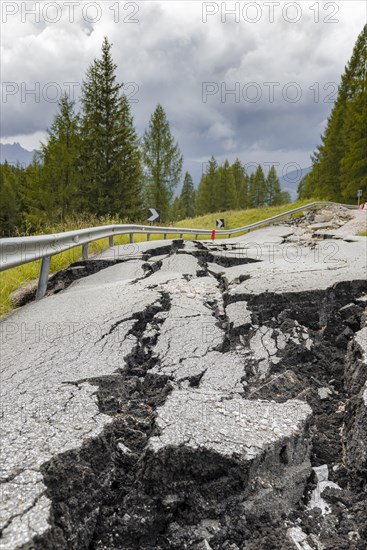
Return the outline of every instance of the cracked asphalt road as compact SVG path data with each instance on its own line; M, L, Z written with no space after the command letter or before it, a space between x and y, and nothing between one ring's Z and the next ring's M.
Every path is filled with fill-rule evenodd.
M339 231L337 238L315 238L310 245L302 228L285 224L265 228L238 238L207 242L160 241L110 248L96 260L124 260L73 283L66 290L17 310L1 322L2 421L1 426L1 548L214 548L326 548L366 548L367 533L360 520L366 496L367 377L366 372L366 238L349 236ZM340 484L339 495L328 496L335 506L349 499L351 517L346 527L336 511L316 518L318 523L310 526L308 493L316 486L311 468L326 464L333 483Z

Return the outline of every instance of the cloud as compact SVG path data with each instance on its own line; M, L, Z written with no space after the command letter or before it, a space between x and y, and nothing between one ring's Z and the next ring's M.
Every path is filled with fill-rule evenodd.
M245 3L240 3L241 11L238 23L230 14L222 23L221 3L187 2L178 0L170 2L78 2L72 17L64 2L58 2L62 17L55 23L50 22L57 12L40 13L39 17L21 14L21 3L18 1L19 13L4 16L4 6L15 2L3 2L1 50L2 72L2 142L20 141L24 145L37 147L39 138L50 125L57 108L57 94L73 88L77 98L87 66L99 54L103 37L108 36L111 41L119 79L130 84L131 99L139 100L131 105L138 133L142 134L157 103L163 104L185 158L185 169L191 170L196 180L200 177L202 160L214 154L220 159L228 158L265 162L269 159L308 165L310 154L316 146L332 106L333 93L352 51L354 43L366 20L366 8L363 2L294 2L302 12L299 21L292 23L286 20L297 17L296 8L290 7L284 16L284 2L274 8L274 22L270 22L269 7L258 1L260 20L252 23L243 17ZM205 82L213 83L216 92L203 99L203 86ZM203 10L211 8L218 11L203 23ZM253 8L246 13L251 20L256 14ZM226 2L227 9L233 8L235 2ZM36 2L26 2L27 6L34 9ZM301 95L297 101L292 101L300 89Z

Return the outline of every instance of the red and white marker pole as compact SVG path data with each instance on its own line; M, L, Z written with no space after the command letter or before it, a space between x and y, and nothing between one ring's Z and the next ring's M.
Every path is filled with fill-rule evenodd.
M211 238L214 242L215 239L215 236L216 232L214 228L212 231Z

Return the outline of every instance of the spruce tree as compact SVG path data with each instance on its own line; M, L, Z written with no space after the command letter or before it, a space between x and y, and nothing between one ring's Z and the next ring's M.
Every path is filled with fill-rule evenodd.
M276 204L281 205L287 204L291 202L291 197L288 191L281 191L279 197L279 202Z
M47 142L41 145L40 151L35 155L32 164L26 169L21 188L21 194L25 207L24 218L33 228L40 227L44 224L57 224L64 222L65 217L80 210L83 193L80 187L80 174L79 170L80 148L79 117L75 114L73 102L66 95L61 98L58 111L48 132Z
M82 168L85 202L84 207L88 210L98 215L115 214L127 219L133 219L142 209L140 159L136 134L134 129L128 101L122 92L123 84L118 82L115 73L117 67L112 58L111 50L112 46L105 37L102 47L102 54L100 59L95 59L88 69L82 90Z
M175 221L185 218L182 214L181 205L181 201L179 197L175 197L170 212L170 219L171 221Z
M343 131L344 153L341 162L340 184L342 191L342 196L344 200L355 200L359 188L364 192L364 198L367 199L367 25L366 25L358 38L354 50L353 55L347 69L348 77L348 99L346 109L346 114Z
M151 117L148 128L144 134L142 142L142 152L144 168L145 187L147 206L157 208L160 210L162 222L169 217L169 211L173 196L173 191L179 182L182 170L183 159L177 142L175 142L170 130L170 126L164 110L162 106L158 104L154 112Z
M266 205L267 193L266 182L263 170L260 164L255 173L251 175L250 179L249 190L250 199L251 205L254 208L260 207Z
M40 206L47 214L50 221L57 222L63 222L66 216L78 211L82 193L79 187L80 175L78 165L80 154L79 117L74 112L74 104L65 94L59 102L59 110L48 132L48 140L46 144L42 144L41 149L43 160L43 166L40 183L41 190Z
M191 176L187 171L185 174L183 185L180 196L180 215L183 218L187 218L194 217L196 212L195 198L195 193L194 184Z
M202 215L210 212L209 198L210 196L210 185L209 180L207 174L203 174L200 180L197 192L196 210L198 215Z
M245 210L249 205L249 188L249 179L241 162L237 158L235 162L231 168L234 176L236 188L237 196L238 207Z
M281 193L281 186L274 166L272 166L270 170L266 179L266 185L267 197L266 202L269 206L280 205L282 200Z
M11 166L6 162L0 165L0 237L7 237L14 236L21 223L21 208L19 192L21 168L12 166Z
M24 204L23 215L24 222L29 228L35 232L48 223L53 221L50 214L51 208L50 202L51 200L49 190L45 184L43 173L43 156L40 150L35 152L31 164L26 168L24 182L21 189L21 193Z
M357 189L362 189L367 195L367 137L366 133L367 121L367 70L367 25L365 25L357 40L352 56L342 76L337 98L331 113L328 119L325 131L321 138L321 143L312 157L312 170L301 183L299 190L299 198L311 198L311 197L352 202L356 200Z
M230 210L238 208L236 185L234 174L232 168L229 164L228 160L225 160L224 165L218 169L218 173L219 175L217 191L217 201L216 210Z
M141 164L141 155L139 147L139 141L135 130L128 100L124 94L120 99L121 115L118 122L118 127L120 135L120 168L118 182L114 187L112 195L113 203L111 211L122 218L132 221L143 220L143 189L142 180L143 176Z
M205 173L203 174L198 188L196 206L197 214L203 214L215 212L219 202L217 198L219 177L218 174L218 167L216 159L212 156L208 163Z
M255 174L254 172L250 174L249 179L249 185L248 190L249 188L248 195L248 200L249 208L254 208L255 206L255 199L256 195L255 188Z

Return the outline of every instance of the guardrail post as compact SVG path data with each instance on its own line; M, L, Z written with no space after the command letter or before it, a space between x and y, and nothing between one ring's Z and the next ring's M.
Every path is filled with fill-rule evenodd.
M48 256L42 259L41 264L40 274L39 278L37 291L36 296L36 300L38 300L44 297L46 293L47 290L48 278L50 267L51 258L52 257Z
M150 233L147 233L147 241L150 241L150 235L151 237Z
M163 238L166 239L167 239L167 235L168 234L164 233Z
M183 239L183 234L181 233L179 237L181 239Z
M197 233L195 236L196 241L197 239L198 241L198 237L199 237Z
M88 260L88 243L84 243L82 246L82 259L84 260Z
M131 233L129 235L129 240L130 244L133 244L134 240L134 235L135 234Z
M111 236L109 238L109 247L113 247L114 245L114 238L115 237Z

